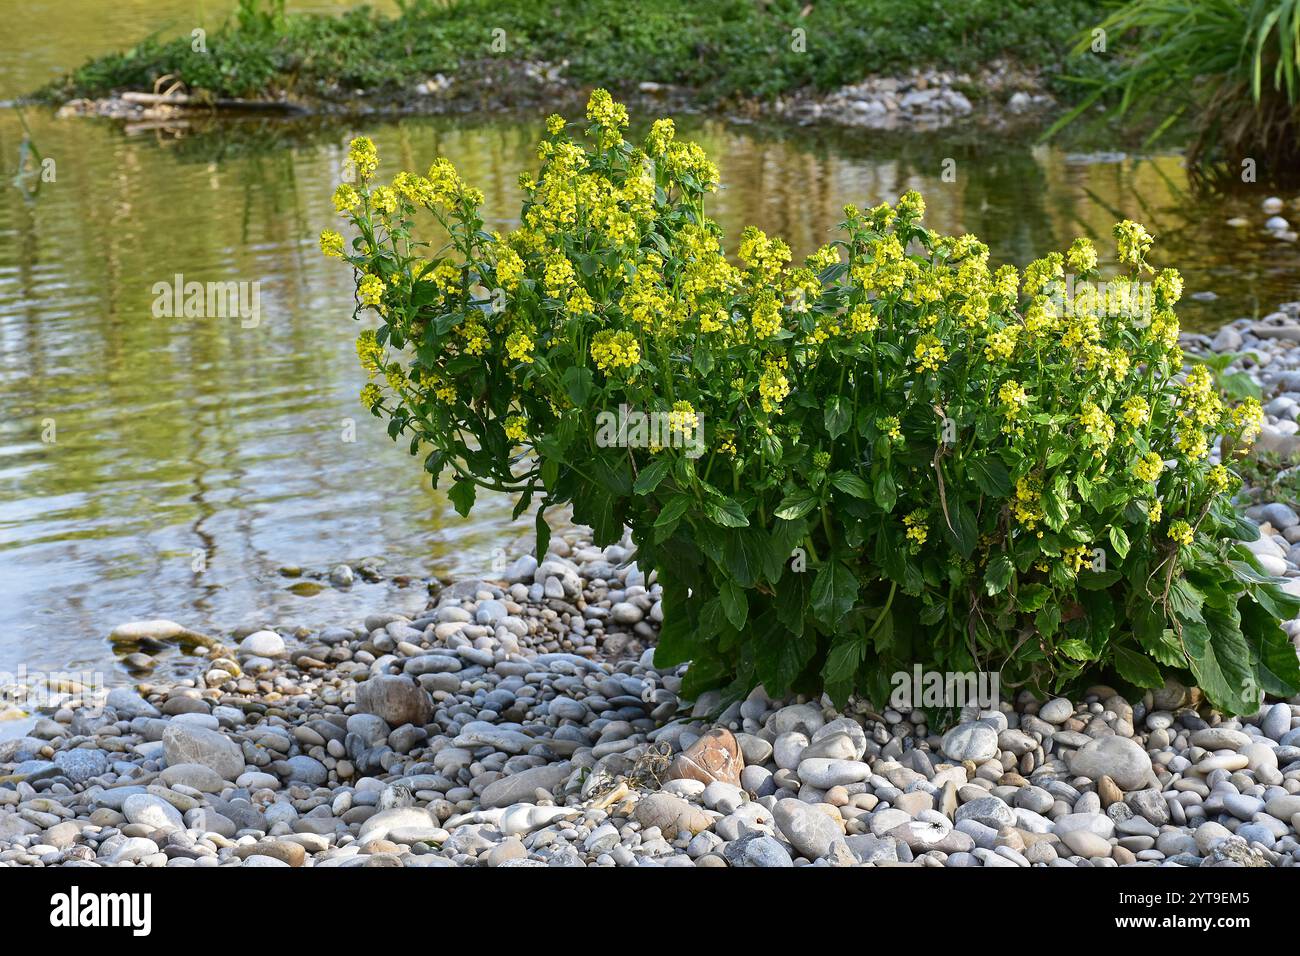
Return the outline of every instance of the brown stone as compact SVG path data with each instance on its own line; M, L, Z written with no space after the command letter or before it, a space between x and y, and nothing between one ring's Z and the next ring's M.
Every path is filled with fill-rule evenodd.
M265 840L258 843L239 847L235 851L235 855L242 859L255 855L270 857L281 861L293 867L299 867L304 864L306 855L304 846L293 843L271 840Z
M1123 801L1123 792L1110 776L1102 775L1097 782L1097 792L1103 808L1108 808L1111 804Z
M740 776L744 763L737 740L731 732L724 728L715 728L707 733L674 759L668 773L668 779L693 779L706 784L717 781L739 786Z

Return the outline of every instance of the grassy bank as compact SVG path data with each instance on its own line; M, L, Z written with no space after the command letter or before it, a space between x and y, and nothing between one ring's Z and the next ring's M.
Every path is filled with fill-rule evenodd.
M129 50L95 59L40 92L50 100L152 88L155 78L169 74L182 79L193 89L225 97L287 96L338 101L362 89L372 97L399 96L432 75L492 76L494 63L527 61L568 62L564 75L574 82L626 90L646 81L691 87L708 103L737 98L768 98L796 91L827 91L874 73L902 73L917 65L971 71L999 56L1051 73L1064 58L1077 31L1099 16L1095 0L1045 0L1031 4L992 0L841 0L837 2L700 0L411 0L392 18L363 8L338 16L283 14L272 1L242 0L240 12L206 38L207 53L192 51L190 37L147 39Z

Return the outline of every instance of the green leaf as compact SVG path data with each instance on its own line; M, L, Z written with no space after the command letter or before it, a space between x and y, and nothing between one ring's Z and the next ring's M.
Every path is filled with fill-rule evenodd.
M623 525L622 514L625 503L624 499L617 498L600 485L589 485L584 493L572 502L574 520L593 529L593 543L600 548L615 543L621 538Z
M1053 602L1044 604L1035 616L1035 624L1042 636L1047 637L1053 635L1060 626L1061 618L1061 611L1058 604Z
M458 514L462 517L468 516L475 502L476 494L476 487L472 481L465 479L456 479L448 491L448 496Z
M1077 580L1081 589L1092 591L1103 590L1118 581L1121 576L1119 571L1113 569L1102 572L1089 570L1086 566L1078 574Z
M1233 715L1250 712L1257 708L1260 690L1252 672L1250 650L1233 614L1227 614L1205 605L1203 620L1180 618L1182 641L1187 650L1190 668L1200 687L1215 706Z
M654 526L658 528L675 526L693 502L692 498L687 495L678 495L668 500L655 520Z
M945 520L943 531L944 535L966 559L970 557L978 541L978 526L973 511L963 502L958 501L954 502L950 501L948 511L953 523L950 528Z
M787 520L795 520L806 515L820 505L820 496L811 490L799 489L785 496L775 511L775 517Z
M1095 656L1092 650L1087 643L1079 639L1069 639L1056 644L1055 650L1077 661L1085 662L1093 660Z
M1241 614L1241 629L1251 654L1253 671L1263 691L1278 697L1289 697L1300 691L1300 665L1293 645L1277 619L1269 611L1247 599L1237 604Z
M1041 584L1031 584L1020 588L1016 596L1018 606L1020 610L1031 613L1037 611L1043 607L1051 592L1047 587Z
M886 469L877 476L875 484L875 502L886 513L892 512L897 500L897 487L891 472Z
M852 418L852 411L850 403L842 395L829 397L824 413L824 424L829 435L832 439L836 439L848 431Z
M576 366L571 366L563 373L562 380L566 393L576 408L585 406L591 394L593 386L593 376L590 369Z
M791 686L814 656L817 644L815 636L810 630L801 635L793 634L780 625L769 611L755 626L755 654L756 672L771 697L784 697L789 691Z
M856 601L859 585L856 576L850 568L841 561L832 559L823 564L816 574L811 593L813 611L817 618L829 627L835 627L848 612Z
M744 627L748 613L748 601L744 590L733 581L725 581L719 589L719 595L724 613L733 626L738 630Z
M1234 372L1220 376L1218 383L1228 397L1236 401L1248 398L1260 399L1262 395L1261 387L1245 372Z
M1064 475L1058 475L1054 483L1043 492L1042 499L1047 526L1054 531L1060 531L1067 521L1069 516L1068 503L1068 478Z
M662 480L670 472L672 465L672 459L660 457L655 459L639 473L633 487L634 494L645 495L655 490Z
M1008 470L1001 460L991 455L986 455L970 459L967 464L971 477L983 493L994 498L1006 498L1011 492L1011 480Z
M872 497L870 488L861 477L846 471L837 471L829 477L833 486L840 490L857 498L867 500Z
M670 668L689 661L695 657L701 643L696 640L697 623L688 610L687 599L683 588L665 586L662 604L664 617L656 647L654 660L656 667Z
M716 524L723 527L734 528L748 527L749 522L740 504L733 499L725 497L705 499L703 507L705 514Z
M1005 552L999 554L990 561L985 576L985 584L987 595L992 596L998 594L1007 588L1014 574L1015 568L1009 556Z
M1112 525L1109 530L1109 541L1118 558L1122 560L1126 557L1130 549L1130 541L1127 534L1123 528L1117 525Z
M822 678L833 702L842 707L851 693L858 668L866 657L867 645L860 635L851 633L841 633L836 637L821 671Z
M545 507L541 506L537 510L535 525L536 549L536 556L539 561L543 560L548 552L551 535L550 527L544 516Z
M1145 655L1118 645L1114 650L1116 671L1128 682L1140 688L1155 689L1163 686L1164 680L1157 666Z

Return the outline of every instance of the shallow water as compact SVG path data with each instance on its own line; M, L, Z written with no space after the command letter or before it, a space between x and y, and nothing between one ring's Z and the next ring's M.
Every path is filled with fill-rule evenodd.
M228 124L177 135L157 129L130 134L114 123L25 111L33 144L56 163L56 181L12 180L25 134L17 111L0 109L0 404L0 668L99 668L122 680L104 636L118 622L164 616L209 633L257 623L321 625L404 604L423 607L422 578L488 571L494 553L527 524L509 529L508 503L484 499L469 521L457 518L443 495L420 483L421 469L359 406L349 276L316 250L315 236L335 219L329 201L348 137L363 130L375 137L389 173L446 155L485 193L490 228L510 228L518 211L517 172L532 167L539 118ZM967 133L898 136L770 129L685 117L681 135L699 139L722 168L724 187L711 208L732 238L748 222L787 237L799 255L826 241L845 201L866 206L917 187L927 196L930 225L944 232L974 232L990 244L995 261L1024 262L1083 233L1108 248L1109 226L1121 216L1143 220L1159 238L1158 261L1183 269L1189 292L1217 292L1212 303L1187 302L1184 322L1208 328L1295 297L1300 256L1259 232L1261 192L1226 198L1195 198L1176 157L1098 158ZM178 274L189 280L260 283L261 322L248 328L237 319L155 319L153 286ZM292 564L314 573L370 555L386 557L386 573L413 575L409 589L377 583L301 596L277 569ZM1224 225L1233 214L1250 218L1249 229ZM947 158L955 161L956 182L943 179ZM355 441L345 441L345 420L355 421Z

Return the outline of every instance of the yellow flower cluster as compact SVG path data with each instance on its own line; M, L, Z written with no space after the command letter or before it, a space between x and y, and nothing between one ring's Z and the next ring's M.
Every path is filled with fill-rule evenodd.
M1017 422L1023 411L1028 406L1029 398L1022 384L1014 380L1008 380L999 387L998 394L1004 420L1002 429L1006 434L1023 435L1024 431L1024 425Z
M358 336L355 347L359 362L372 379L382 366L384 355L384 350L378 343L375 330L365 329Z
M707 157L702 148L697 143L674 141L668 146L662 159L662 164L671 177L680 183L692 180L702 191L715 191L720 179L718 168Z
M1109 446L1115 437L1115 425L1113 421L1099 406L1092 402L1085 402L1079 416L1079 422L1083 426L1085 433L1091 440L1094 446L1094 454L1101 456Z
M482 323L477 321L469 321L458 327L457 332L464 340L463 349L466 354L476 356L485 356L491 348L491 342L488 331Z
M1150 452L1136 461L1133 466L1133 474L1141 481L1150 483L1156 481L1163 470L1164 463L1160 455L1155 452Z
M576 275L573 265L563 253L558 251L547 259L544 269L543 278L543 286L547 295L552 298L563 298L576 284Z
M875 331L879 325L879 318L869 303L862 303L853 307L849 314L848 321L848 327L851 334L861 334Z
M917 365L918 371L937 371L947 357L946 349L936 334L928 333L919 337L914 348L913 357Z
M620 299L619 304L624 313L641 328L648 331L665 322L676 309L676 304L660 284L662 260L656 253L650 253L637 270Z
M605 371L636 366L641 360L640 346L635 336L626 331L602 330L595 335L590 346L590 355L600 370Z
M451 206L463 199L474 205L480 205L483 200L482 194L477 190L466 187L452 163L445 158L440 157L430 166L425 183L421 185L420 192L431 200L430 204Z
M351 184L343 183L338 186L333 195L332 201L336 211L342 214L351 212L359 206L361 201L359 193Z
M768 413L777 412L790 390L790 384L787 377L788 363L784 357L767 359L759 384L759 395L762 409Z
M513 442L518 443L524 442L527 437L526 419L521 416L511 416L506 419L504 426L504 430L507 438Z
M609 93L603 89L596 89L591 93L586 109L587 120L603 128L600 140L601 146L607 148L622 141L621 131L628 127L628 114L625 106L614 101Z
M382 311L382 300L385 290L384 282L381 278L373 274L366 274L358 285L358 296L363 306L370 307L375 307Z
M906 529L905 533L911 550L916 553L925 543L928 537L928 528L927 515L924 509L916 509L904 517L903 521Z
M685 435L695 430L699 423L699 417L691 403L683 400L675 402L668 416L668 422L669 432L678 433Z
M1229 488L1232 483L1232 478L1229 472L1222 464L1211 467L1207 473L1207 483L1213 492L1217 494L1225 492Z
M534 363L533 352L536 344L527 332L520 330L516 330L507 336L505 345L509 361L530 364Z
M525 265L523 260L516 251L501 243L498 236L499 249L496 267L496 273L497 281L502 288L511 292L517 290L525 272Z
M782 239L772 239L756 227L750 226L743 231L738 251L741 261L765 280L772 281L776 279L784 265L790 261L791 253L787 244Z
M1045 517L1041 503L1041 480L1036 476L1023 476L1017 480L1012 510L1015 519L1028 530L1035 530L1039 522L1043 521Z
M1122 407L1121 418L1125 424L1132 428L1137 428L1147 423L1150 413L1149 403L1138 395L1125 400Z
M1232 423L1239 431L1238 437L1241 442L1248 445L1254 442L1261 432L1265 419L1264 412L1258 401L1252 397L1247 397L1232 410L1231 417Z
M1076 575L1083 567L1091 565L1092 555L1091 549L1086 545L1064 548L1063 559L1067 569Z
M901 430L901 423L897 416L887 416L877 420L876 424L879 431L888 438L891 443L903 443L903 436Z
M751 320L751 326L756 340L763 340L771 338L781 329L780 307L776 300L775 295L770 289L764 289L760 294L758 301L754 305Z
M331 258L344 258L344 239L338 232L328 229L321 232L319 243L322 253Z
M369 137L361 136L353 139L349 147L348 162L356 174L358 180L365 183L372 177L378 166L378 156L373 142Z
M1123 220L1114 226L1113 233L1116 240L1119 261L1124 265L1146 267L1145 257L1153 242L1153 238L1142 225L1130 220Z
M1181 546L1189 545L1193 542L1194 536L1194 531L1190 524L1186 521L1181 519L1177 519L1169 523L1166 534L1170 540Z
M673 120L669 118L663 118L654 122L646 139L645 148L647 154L652 157L660 157L667 151L675 136L675 126Z
M1011 359L1014 354L1019 332L1019 326L1007 326L994 332L986 338L985 357L990 363L1005 362Z
M1096 250L1092 242L1088 238L1080 237L1075 239L1066 254L1066 263L1074 274L1082 276L1092 273L1097 268L1098 258Z

